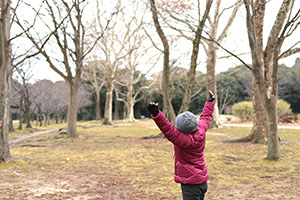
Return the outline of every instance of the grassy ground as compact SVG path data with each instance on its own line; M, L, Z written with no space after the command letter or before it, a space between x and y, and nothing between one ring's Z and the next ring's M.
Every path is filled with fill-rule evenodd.
M172 159L173 147L166 139L140 139L141 137L155 134L159 132L151 120L142 121L128 124L123 123L113 127L104 127L95 122L84 122L78 123L78 130L80 138L75 140L59 137L57 132L45 134L10 146L13 162L0 165L0 199L101 199L105 200L132 199L154 200L163 199L181 199L180 185L173 182L173 163ZM267 153L267 145L242 143L238 144L232 144L222 143L223 140L247 135L250 130L249 128L225 128L208 130L205 153L209 173L209 189L205 199L224 199L229 200L244 199L278 199L282 200L300 199L300 131L288 130L280 130L280 136L282 140L280 144L281 160L276 162L263 160ZM11 140L26 135L19 131L10 135ZM37 129L31 129L32 133Z

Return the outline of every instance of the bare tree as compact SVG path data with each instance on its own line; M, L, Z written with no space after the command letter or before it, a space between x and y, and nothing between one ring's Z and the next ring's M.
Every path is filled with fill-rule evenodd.
M49 117L53 109L56 105L53 104L54 100L54 96L56 96L55 91L53 94L53 88L52 90L54 83L49 80L40 80L33 84L33 90L32 95L36 97L34 99L33 97L33 102L37 108L39 117L40 125L42 125L42 119L44 119L44 126L47 126L49 123Z
M164 100L166 96L168 91L167 81L168 81L167 77L169 72L169 67L166 62L169 62L169 47L168 40L163 31L159 23L158 18L159 14L161 17L168 26L179 33L179 36L191 41L192 45L191 51L190 66L189 71L187 75L187 86L185 92L184 98L181 105L180 112L188 110L191 102L192 95L192 91L194 87L198 56L199 54L199 47L205 23L208 17L213 0L207 0L203 14L201 15L200 1L197 2L196 5L190 1L172 1L168 2L163 0L160 7L167 13L168 17L163 16L157 9L154 1L150 1L153 18L157 31L162 41L164 48L164 73L163 79L167 79L163 83L163 90L167 90L164 93ZM173 119L173 122L175 122L175 115L169 98L167 96L167 101L163 105L169 105L168 111L171 115ZM191 13L194 13L196 17L196 20ZM168 22L170 18L174 22ZM191 8L196 8L194 10ZM192 33L193 35L187 33Z
M19 79L21 83L19 84L18 85L18 90L21 97L20 98L20 103L19 108L22 110L24 118L26 124L26 128L32 128L31 123L30 117L31 111L31 104L32 106L31 98L31 85L29 82L33 75L31 69L32 66L30 61L26 62L21 63L18 67L15 67L15 69L18 75L18 79ZM27 65L27 68L23 67L23 65Z
M278 75L278 58L279 60L282 45L285 39L295 31L299 24L300 9L292 16L294 0L286 0L282 1L281 6L278 12L267 41L265 49L263 46L263 29L265 13L265 8L267 5L267 1L263 0L252 1L244 0L246 10L248 35L252 58L252 68L255 81L258 92L255 93L258 97L260 101L266 117L266 131L268 139L268 150L267 159L273 160L277 160L280 158L278 141L278 126L277 107L278 85L277 79Z
M124 58L125 64L125 69L123 75L120 79L115 81L117 84L126 88L126 93L120 91L117 87L115 88L119 98L116 99L125 103L127 113L126 118L127 121L135 121L134 112L134 104L140 101L145 97L142 93L143 90L148 89L154 84L154 81L148 85L141 85L137 87L138 83L139 85L151 69L149 66L148 72L143 73L140 71L138 71L138 67L142 65L145 70L145 62L150 66L150 62L155 63L159 60L152 56L149 60L149 56L147 53L151 48L146 46L147 41L147 37L144 32L142 28L144 24L143 20L145 9L142 12L142 16L137 16L137 12L143 10L138 3L133 7L132 15L127 20L124 12L122 16L129 37L126 44L124 44L125 48L124 50L129 54Z
M207 40L206 41L207 45L206 50L207 57L206 70L207 70L206 77L206 85L207 91L212 90L215 95L216 100L216 104L214 108L214 125L218 127L222 125L221 124L219 120L219 112L217 103L218 103L217 91L216 82L216 71L217 53L218 47L215 42L222 43L222 42L227 35L227 33L232 24L233 21L241 4L241 0L237 0L236 3L228 8L223 9L222 13L220 10L221 0L217 0L216 2L215 0L215 7L214 11L213 18L209 18L208 23L209 21L209 34L211 39ZM226 10L232 10L231 14L228 18L225 23L225 25L219 36L217 34L220 23L220 19L225 19L222 16ZM234 9L228 9L232 7Z
M125 8L121 8L122 12L119 12L114 21L111 22L111 29L107 30L107 34L102 37L99 44L97 45L96 50L98 50L99 59L103 69L104 77L104 81L106 85L106 98L103 124L112 124L112 108L114 85L117 79L119 79L121 75L120 72L121 67L124 67L124 59L134 50L135 46L127 46L131 38L140 27L136 28L132 30L130 26L129 27L126 21L124 24L119 24L118 21L123 21L125 14L123 12ZM103 30L103 24L99 23L97 29ZM99 10L98 12L98 22L100 22L101 15ZM137 18L130 18L132 21L129 23L133 23ZM99 5L96 7L99 8Z
M83 16L85 7L86 5L84 0L75 0L68 2L62 0L60 1L44 1L47 13L50 19L44 18L39 15L41 20L48 30L47 36L45 37L40 36L38 32L33 32L27 30L29 29L19 22L18 23L19 25L25 33L27 37L46 60L50 67L64 79L68 85L70 95L69 96L69 103L67 119L67 130L69 137L78 137L76 126L78 106L78 95L83 67L83 62L86 57L92 50L103 35L107 27L107 25L103 30L89 46L85 42L85 38L89 31L84 24ZM56 54L60 53L53 58L53 50L55 44L57 48ZM45 39L53 42L48 48L47 44L51 43L45 43ZM49 21L51 21L52 25L49 25ZM110 20L108 20L106 25L108 24Z
M194 86L197 64L199 52L199 48L202 36L202 33L206 22L209 16L213 0L207 0L205 5L205 9L202 15L201 13L202 11L202 5L200 1L198 1L195 3L191 1L185 1L165 2L166 6L165 7L166 12L168 13L169 19L173 20L173 22L169 22L166 17L162 17L169 27L178 32L180 37L182 37L186 39L192 43L190 63L190 67L187 76L188 82L184 97L179 113L183 112L189 109L191 101L192 93ZM195 17L190 13L194 13L196 17ZM192 33L192 35L186 33Z
M158 16L158 11L156 5L155 0L149 0L150 2L152 15L156 30L161 40L163 47L163 51L158 48L163 54L163 66L162 85L162 89L164 105L164 111L166 115L173 124L175 124L175 118L176 118L174 110L169 95L169 74L170 68L169 64L170 58L169 43L167 38L162 28L161 27Z
M52 91L53 91L52 93L54 97L53 101L53 105L55 105L53 111L56 117L56 123L62 123L64 119L67 114L68 106L69 93L68 92L68 87L65 81L58 81L54 83Z
M0 10L1 14L0 27L0 70L0 127L0 162L8 162L11 158L8 140L9 125L10 113L10 96L11 74L12 67L11 66L11 54L10 31L10 26L11 14L10 16L11 9L9 0L2 0Z
M83 77L82 75L83 80L87 81L87 85L86 83L85 86L94 90L96 97L96 120L100 120L101 116L100 93L105 83L103 71L104 70L103 67L99 61L91 61L85 67L83 73Z

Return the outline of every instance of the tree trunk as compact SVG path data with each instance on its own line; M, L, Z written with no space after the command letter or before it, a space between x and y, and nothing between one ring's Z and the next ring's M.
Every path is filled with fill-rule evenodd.
M193 45L191 59L190 68L188 74L188 85L186 89L182 104L180 108L179 113L181 113L188 110L190 106L192 94L192 91L194 87L194 83L197 65L197 61L199 52L199 46L201 39L202 32L206 21L208 17L213 0L207 0L206 3L206 8L203 16L201 22L199 18L199 23L195 34L195 38L193 40Z
M7 78L8 74L6 70L6 73L1 73L2 75L0 78L0 128L0 163L3 162L8 162L11 158L8 140L9 126L9 122L10 116L9 118L10 112L10 107L9 94L8 96L9 90L10 78Z
M32 128L30 118L30 109L28 108L24 108L26 109L25 116L26 128Z
M106 125L112 125L112 108L113 92L113 81L111 80L109 81L107 81L107 87L106 98L105 107L104 120L103 124Z
M18 129L21 130L22 130L23 124L23 112L22 108L23 106L23 102L22 98L20 98L19 111L19 124Z
M272 160L279 160L280 158L279 146L278 127L278 114L277 109L278 87L278 62L279 54L283 41L281 37L276 43L273 52L273 59L271 63L267 63L272 66L273 73L272 74L272 88L270 92L271 94L269 100L268 98L269 102L267 105L267 109L269 117L268 116L270 125L269 127L268 142L268 150L267 159Z
M77 119L78 103L79 82L80 81L78 81L75 77L74 82L68 84L69 88L70 95L69 96L68 112L67 117L67 132L69 137L76 138L78 137L76 126Z
M6 0L1 0L1 11L0 34L0 75L0 162L8 162L11 158L8 140L9 127L10 111L10 94L11 73L10 75L11 69L11 48L9 40L10 38L10 1Z
M47 125L47 113L44 113L43 116L44 121L43 119L44 122L44 127L48 126Z
M267 130L266 125L267 119L263 108L259 97L259 91L256 85L254 76L253 74L252 81L252 93L253 113L253 126L250 135L249 135L251 142L255 143L259 143L263 144L267 142Z
M280 158L278 141L278 125L277 112L278 74L278 65L279 53L283 42L286 37L287 31L291 29L291 21L286 21L287 16L291 17L291 9L294 2L293 0L286 0L282 1L281 6L278 12L270 33L268 39L266 46L263 51L262 39L264 16L265 1L256 1L253 7L253 3L248 0L244 0L244 4L246 9L248 36L251 52L253 68L253 73L255 77L256 84L258 88L260 100L264 111L266 115L266 127L268 138L268 150L267 159L272 160L277 160ZM253 12L254 8L256 12Z
M207 58L208 56L206 68L207 70L206 76L206 80L207 98L209 95L209 90L210 90L214 93L215 97L215 100L216 104L214 108L213 121L212 126L215 127L220 127L221 125L221 123L219 119L218 98L217 94L216 81L216 74L215 70L216 62L216 55L217 47L213 41L210 41L208 47L208 51ZM216 27L214 26L213 25L210 32L211 36L211 37L215 38L216 36Z
M279 148L278 131L278 127L277 108L277 97L275 96L271 96L271 98L267 107L269 118L270 127L269 125L268 144L268 150L267 159L272 160L278 160L280 157Z
M128 101L127 106L128 107L127 110L128 110L127 117L127 121L132 121L130 122L135 121L136 121L135 117L134 116L134 103L131 99L131 101Z
M100 120L101 118L101 114L100 99L100 92L96 92L96 120Z
M51 125L51 113L49 111L47 114L47 125Z
M162 84L162 92L164 105L164 109L163 110L167 112L165 114L171 122L173 124L175 124L176 116L169 95L169 46L168 41L159 23L158 16L158 12L154 0L150 0L151 8L152 15L156 30L162 42L164 48L163 53L164 58L163 65L163 74L162 79L163 77Z
M118 98L114 98L115 101L114 106L114 120L119 120L119 103L117 99Z
M134 75L134 70L131 70L130 79L130 83L128 83L127 102L126 104L127 108L127 121L136 121L135 117L134 116L134 108L135 100L133 98L133 84L132 84L134 80L133 81Z
M10 118L9 122L10 120L9 125L9 132L11 132L15 131L13 124L12 113L10 114Z

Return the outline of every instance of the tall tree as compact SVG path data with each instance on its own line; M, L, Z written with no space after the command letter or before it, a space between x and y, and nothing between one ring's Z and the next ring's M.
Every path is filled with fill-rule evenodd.
M83 72L83 77L82 75L83 80L87 81L86 86L86 87L90 88L94 91L96 98L96 117L95 115L96 120L100 120L101 116L100 93L105 83L103 71L104 70L103 65L101 65L100 61L92 61L88 63Z
M219 119L218 101L216 81L216 71L217 53L218 47L215 42L221 43L227 35L227 33L232 24L234 20L238 10L241 4L241 0L237 0L233 6L232 12L230 16L226 20L221 18L225 11L225 8L221 13L220 10L221 0L217 0L216 2L215 0L215 7L213 16L212 20L208 20L209 24L209 40L206 40L207 46L208 46L206 51L207 57L206 72L207 70L206 76L206 80L207 96L209 95L208 92L210 89L215 95L216 101L216 105L214 108L214 125L218 127L221 126ZM220 25L220 20L225 20L225 25L220 35L217 35L218 30Z
M161 27L158 16L158 11L156 5L155 0L149 0L150 2L152 15L156 30L161 40L163 46L163 50L159 50L163 53L163 65L162 86L162 90L164 106L164 110L166 115L173 124L175 124L175 120L176 116L169 95L169 81L170 83L169 77L170 65L169 67L170 55L169 43L165 34L162 28Z
M158 58L156 59L154 55L149 58L149 54L146 53L152 49L147 44L148 41L146 37L147 37L142 28L144 24L144 14L147 8L142 8L140 4L136 3L132 8L122 15L123 20L129 37L126 44L124 44L125 50L129 53L124 59L125 69L123 75L116 83L121 86L127 88L122 92L117 90L118 96L118 100L124 102L126 111L126 121L135 121L134 112L134 106L137 102L141 101L144 97L143 90L149 89L154 82L153 82L148 85L141 85L142 82L147 74L151 69L150 67L145 68L145 63L149 66L151 62L157 64ZM142 66L146 70L148 68L148 72L143 73L137 69ZM132 13L128 18L127 12ZM138 12L142 14L140 17ZM118 89L118 87L115 88Z
M265 0L256 0L255 2L247 0L244 0L246 11L246 18L249 42L252 58L252 69L256 85L258 92L256 92L263 109L266 116L266 131L268 139L268 150L267 159L274 160L278 160L280 157L278 141L278 119L277 114L278 80L278 60L280 57L281 48L284 40L294 32L298 25L297 20L299 20L300 10L297 10L293 17L292 15L294 0L283 0L274 22L265 47L263 47L263 29L265 13L265 8L267 5Z
M170 28L178 32L180 36L192 42L191 49L190 66L189 71L187 75L187 85L179 113L188 110L191 102L192 93L194 86L197 64L198 57L199 53L199 47L201 40L203 30L207 19L209 15L210 10L213 0L207 0L203 14L201 15L202 10L200 6L200 1L197 1L196 5L190 1L187 2L183 1L162 1L160 6L167 14L170 18L166 17L156 9L155 1L150 1L151 5L151 9L153 14L153 20L155 24L156 29L162 41L164 48L164 55L170 57L168 40L163 31L159 23L158 18L159 15ZM166 62L169 62L169 58L164 60L163 83L163 91L166 89L168 91L167 78L169 71L169 67ZM174 112L169 97L166 97L167 93L165 91L164 98L167 98L167 100L163 105L169 105L168 112L170 112L172 116ZM190 32L194 35L186 35L185 32ZM168 22L168 20L172 18L173 22ZM194 12L195 12L195 15L189 14ZM172 117L174 121L175 120L175 116ZM197 8L195 9L192 12L192 8ZM193 16L197 16L195 20Z
M41 54L49 64L50 68L60 75L65 80L68 85L70 95L69 96L69 103L67 119L67 132L69 137L78 137L76 126L78 106L78 95L83 67L83 61L92 50L101 37L103 36L104 32L101 32L88 46L85 40L89 30L86 26L83 16L85 14L84 9L86 7L85 0L78 0L66 1L62 0L60 1L44 1L47 13L50 19L40 16L48 32L46 37L40 36L38 32L33 33L27 30L29 29L19 22L19 25L35 47ZM51 47L47 46L44 40L48 40L53 42ZM55 44L57 49L55 59L53 56L53 50ZM110 20L106 21L108 26ZM51 21L51 26L48 22Z
M0 82L0 162L8 162L11 158L8 140L9 125L10 113L10 96L11 72L11 54L10 31L10 27L11 13L10 0L2 0L0 10L1 14L0 27Z
M18 74L18 79L19 77L20 84L16 85L16 84L14 85L18 86L18 90L20 95L20 103L19 108L22 110L24 118L26 124L26 128L32 128L31 124L30 115L32 102L31 101L31 85L29 82L33 75L31 72L31 62L26 62L28 63L23 63L19 66L15 68ZM26 68L21 65L25 64L29 67Z
M98 54L100 62L104 70L104 79L106 86L106 95L104 119L103 124L112 124L112 112L113 96L113 92L115 88L115 83L121 76L120 72L122 67L126 67L127 63L125 65L125 58L129 56L136 48L136 46L129 45L132 38L136 37L136 32L140 31L142 24L142 22L138 20L134 12L138 11L133 11L133 12L133 16L128 16L128 13L132 13L131 11L127 13L126 7L122 7L121 11L117 15L106 35L101 39L99 45L97 45ZM99 22L98 27L99 30L103 30L103 25ZM100 11L98 11L98 23L101 18ZM129 18L129 21L125 21L125 16ZM125 23L119 24L118 22L122 21ZM120 3L121 7L121 1L117 1ZM134 26L135 22L137 26Z

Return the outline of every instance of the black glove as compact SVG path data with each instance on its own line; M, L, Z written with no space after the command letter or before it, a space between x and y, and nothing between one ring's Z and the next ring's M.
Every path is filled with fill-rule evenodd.
M206 100L209 102L213 102L215 99L215 97L211 90L209 90L209 98Z
M150 102L148 106L147 107L149 111L152 115L153 117L157 116L159 112L158 103Z

